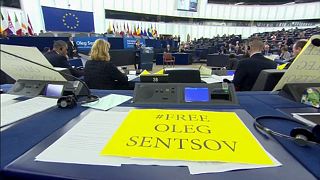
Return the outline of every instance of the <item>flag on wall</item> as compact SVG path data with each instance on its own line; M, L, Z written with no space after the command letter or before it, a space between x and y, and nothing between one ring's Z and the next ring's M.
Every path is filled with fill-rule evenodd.
M3 12L0 12L1 16L1 21L0 32L1 32L5 31L8 27L8 24L2 13Z
M16 33L12 22L9 13L8 16L8 22L7 35L14 35Z
M29 35L33 35L34 33L34 31L29 17L27 14L28 24L28 31Z
M22 36L22 29L20 24L16 15L16 13L14 13L15 17L15 23L16 35L21 36Z
M63 31L82 32L94 32L94 23L93 12L78 11L74 10L55 8L42 6L43 15L45 24L45 27L47 31Z
M136 25L134 25L134 30L132 34L133 35L135 35L136 37L137 33Z
M152 37L152 30L151 29L153 28L148 28L147 33L148 36L151 37Z

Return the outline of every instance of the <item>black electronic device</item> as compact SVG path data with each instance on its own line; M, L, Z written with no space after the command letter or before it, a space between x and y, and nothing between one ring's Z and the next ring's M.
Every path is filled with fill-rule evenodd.
M169 83L201 83L201 78L199 69L177 68L167 68L169 69L165 69L164 73L169 75L169 80L168 78Z
M86 90L83 85L84 84L77 81L47 81L33 80L29 80L19 79L8 92L10 94L21 95L29 97L34 97L40 95L48 97L56 97L58 98L62 96L74 95L75 96L84 96L87 94Z
M314 145L320 145L320 125L318 124L317 124L313 126L309 126L309 124L304 123L295 119L282 117L274 116L260 116L255 119L254 126L260 131L268 134L274 136L285 138L294 141L297 145L301 146ZM265 120L267 119L271 119L285 121L292 121L304 126L303 128L299 127L294 128L290 131L290 135L287 135L270 129L260 123L260 121Z
M140 82L151 83L167 83L169 82L169 78L168 74L149 74L145 75L140 75Z
M251 90L252 91L272 91L286 71L286 70L268 69L266 69L261 71Z
M279 95L297 102L301 102L301 99L302 95L307 88L312 87L320 87L320 83L288 83L286 84L285 84L281 91L280 90Z
M133 102L137 104L181 104L204 105L211 105L215 104L224 105L234 105L238 104L238 101L235 92L233 84L221 83L212 84L198 83L136 83L135 85Z

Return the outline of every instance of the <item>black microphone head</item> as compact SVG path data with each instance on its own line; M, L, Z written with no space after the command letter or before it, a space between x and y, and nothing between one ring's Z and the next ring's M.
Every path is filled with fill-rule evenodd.
M320 47L320 39L316 38L312 40L311 43L315 46Z

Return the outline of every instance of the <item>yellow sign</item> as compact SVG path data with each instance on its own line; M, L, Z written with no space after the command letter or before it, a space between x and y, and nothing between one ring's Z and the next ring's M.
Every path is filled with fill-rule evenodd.
M320 35L315 35L310 38L310 39L299 54L295 59L273 90L274 91L282 89L285 84L290 83L320 83L320 47L315 46L310 42L314 39L320 39Z
M191 110L166 110L150 109L148 110L132 110L128 115L120 127L100 153L103 155L160 159L167 160L209 161L270 165L274 164L262 147L235 113L231 112L214 112Z

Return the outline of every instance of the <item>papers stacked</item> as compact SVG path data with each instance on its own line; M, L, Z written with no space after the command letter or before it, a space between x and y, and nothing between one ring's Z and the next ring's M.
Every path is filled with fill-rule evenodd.
M90 112L77 124L64 135L40 154L36 157L36 161L84 164L116 166L120 166L124 164L153 165L174 166L187 166L191 174L195 174L213 172L221 172L239 169L247 169L269 167L274 167L282 165L278 161L269 154L267 155L273 160L273 165L262 165L244 164L230 163L208 162L198 162L174 160L162 160L138 158L107 156L101 156L100 154L103 148L109 141L127 116L129 112L111 111L103 111L89 110Z

